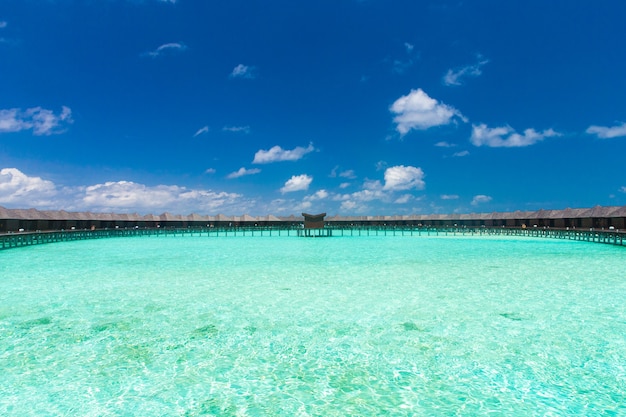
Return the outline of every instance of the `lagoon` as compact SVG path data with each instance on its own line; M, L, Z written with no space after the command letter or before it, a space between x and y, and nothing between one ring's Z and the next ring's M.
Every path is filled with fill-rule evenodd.
M0 251L0 415L16 416L41 415L145 416L166 415L318 416L373 415L626 415L626 282L624 271L626 252L623 247L561 240L506 237L448 237L372 236L307 239L295 237L143 237L57 243Z

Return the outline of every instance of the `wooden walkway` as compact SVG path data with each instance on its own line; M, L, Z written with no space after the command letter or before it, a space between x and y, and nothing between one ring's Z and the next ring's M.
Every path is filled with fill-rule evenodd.
M313 236L300 228L282 228L264 227L230 228L146 229L68 230L64 231L8 233L0 235L0 250L50 243L80 240L121 237L159 236L164 237L172 236L209 237L282 237L290 237L307 236L318 237L399 236L512 236L559 239L608 244L620 246L626 246L626 232L614 230L594 230L534 228L443 228L366 226L368 227L334 228L325 228Z

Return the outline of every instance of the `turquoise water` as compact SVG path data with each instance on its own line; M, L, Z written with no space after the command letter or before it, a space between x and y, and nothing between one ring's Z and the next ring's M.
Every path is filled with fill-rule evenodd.
M618 247L577 242L523 238L371 237L308 239L293 237L173 237L169 236L101 240L50 244L0 252L0 416L259 416L568 415L609 416L626 415L626 249Z

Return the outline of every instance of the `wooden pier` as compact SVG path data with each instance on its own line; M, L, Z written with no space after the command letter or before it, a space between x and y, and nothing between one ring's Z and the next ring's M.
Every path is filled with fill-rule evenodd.
M626 246L626 232L617 230L596 230L536 228L445 228L401 226L394 227L376 226L330 227L315 229L268 227L211 228L167 228L145 228L48 231L9 233L0 235L0 250L50 243L92 239L128 237L144 237L148 236L163 237L173 236L206 237L298 237L348 237L373 236L511 236L558 239Z
M306 229L298 229L297 234L301 237L332 237L333 233L333 229L327 228L310 229L304 228Z

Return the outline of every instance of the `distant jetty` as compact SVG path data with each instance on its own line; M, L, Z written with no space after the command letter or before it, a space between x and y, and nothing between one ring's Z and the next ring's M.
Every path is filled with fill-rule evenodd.
M220 214L214 216L194 214L186 215L177 215L166 213L155 215L80 212L54 211L44 211L33 209L8 209L0 206L0 233L64 230L84 230L150 228L237 228L269 227L305 228L305 215L282 217L271 215L253 217L248 215L236 216L228 216ZM473 228L480 227L588 229L607 230L626 229L626 206L598 206L591 208L481 213L380 216L338 216L322 217L323 227L334 228L368 226L399 227L404 226L437 228L464 227ZM310 222L315 223L315 215L311 215Z

